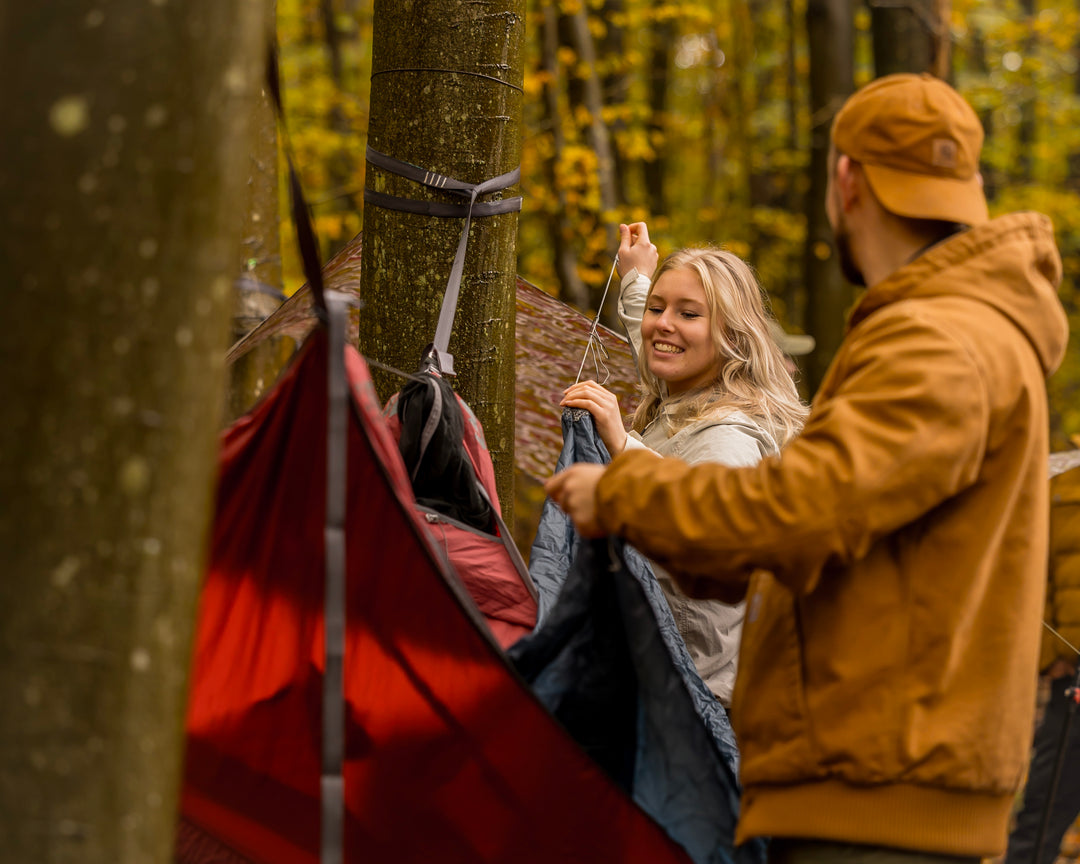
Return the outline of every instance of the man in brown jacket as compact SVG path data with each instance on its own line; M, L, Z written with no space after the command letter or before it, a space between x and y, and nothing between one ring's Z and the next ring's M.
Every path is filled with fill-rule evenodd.
M929 76L897 75L876 80L851 97L834 120L827 210L848 278L869 286L849 318L846 336L817 394L803 434L780 455L744 469L682 463L641 452L620 454L609 467L575 466L549 480L548 491L588 537L618 532L669 570L690 595L748 600L732 716L742 755L743 802L737 840L772 836L771 861L952 861L1002 853L1012 799L1023 774L1031 732L1046 566L1048 421L1044 379L1061 362L1068 326L1056 293L1061 263L1047 218L1019 212L989 220L977 167L983 132L972 108L946 84Z

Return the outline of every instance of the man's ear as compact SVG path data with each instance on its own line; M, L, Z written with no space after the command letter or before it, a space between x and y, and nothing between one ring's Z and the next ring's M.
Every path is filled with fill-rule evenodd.
M861 177L860 166L845 154L839 154L836 163L836 183L840 196L840 200L845 212L849 211L859 198L859 181Z

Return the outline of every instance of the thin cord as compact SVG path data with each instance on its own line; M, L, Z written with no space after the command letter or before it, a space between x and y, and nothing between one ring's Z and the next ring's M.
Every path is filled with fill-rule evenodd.
M1059 639L1068 647L1078 655L1080 655L1080 650L1070 642L1060 633L1044 620L1043 622L1043 626Z
M599 380L602 374L603 380L598 381L602 385L606 385L611 377L611 371L606 362L610 355L608 351L601 341L597 340L594 344L594 358L597 377Z
M364 355L361 355L367 364L403 378L422 382L426 380L417 374L407 373L389 365L380 362Z
M606 362L610 355L602 341L598 337L587 350L592 357L594 370L598 383L605 386L611 377L611 372Z
M601 300L594 319L591 326L584 354L580 365L575 384L579 383L585 363L589 355L590 349L596 350L593 347L601 312L619 261L618 254L616 254L602 295Z
M472 76L488 80L505 85L520 92L524 93L523 87L487 74L463 70L436 68L393 68L380 70L372 72L370 77L373 78L382 74L402 72L433 72L448 73Z

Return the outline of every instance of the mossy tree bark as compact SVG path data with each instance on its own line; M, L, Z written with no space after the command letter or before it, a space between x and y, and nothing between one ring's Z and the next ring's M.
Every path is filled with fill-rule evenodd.
M369 144L378 151L435 172L474 184L512 170L520 164L525 22L525 0L429 0L423 3L375 0ZM517 213L473 219L451 345L456 373L455 387L482 421L495 466L500 500L509 523L513 501L515 284ZM463 220L429 217L369 206L365 207L362 270L361 350L368 356L408 372L416 369L424 346L432 341ZM368 165L366 187L399 197L422 200L461 201ZM376 371L376 383L383 399L402 385L400 380ZM516 187L491 197L516 195Z
M5 130L0 137L0 285L10 326L0 345L0 405L0 546L5 564L0 593L0 855L9 864L129 864L172 860L190 640L210 513L224 376L223 363L249 152L247 132L262 69L265 0L113 1L74 0L59 9L50 4L6 4L0 14L0 94Z
M234 285L234 306L230 343L240 339L276 309L284 299L279 224L279 190L277 117L269 94L263 86L254 102L252 120L252 145L248 165L247 194L238 271L241 275ZM279 335L257 346L230 366L226 398L225 421L230 422L249 410L274 382L295 348L294 340ZM274 22L274 0L270 0L268 15L270 27Z

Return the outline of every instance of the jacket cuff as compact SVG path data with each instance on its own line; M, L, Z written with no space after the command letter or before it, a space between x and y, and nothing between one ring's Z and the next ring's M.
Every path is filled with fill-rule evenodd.
M663 458L645 446L633 447L629 443L632 439L628 435L628 445L621 454L616 455L601 477L596 489L596 498L597 518L604 531L609 534L620 533L620 515L618 511L618 505L621 500L625 500L625 496L619 492L619 486L622 482L622 475L627 472L633 473L654 460Z

